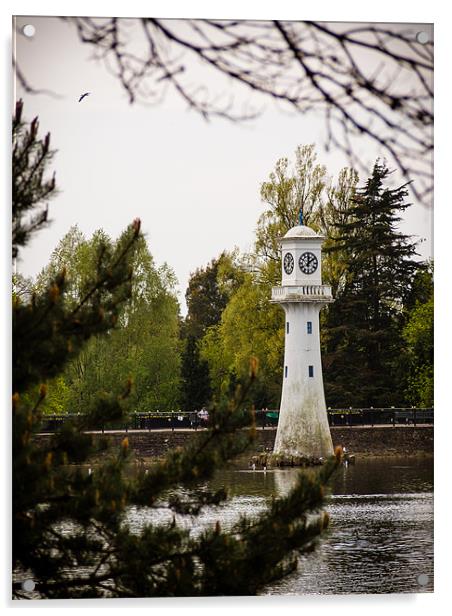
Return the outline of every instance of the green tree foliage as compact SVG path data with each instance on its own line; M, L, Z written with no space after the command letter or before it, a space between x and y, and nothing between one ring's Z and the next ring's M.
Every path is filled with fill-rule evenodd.
M259 384L254 389L251 397L248 401L258 407L275 407L279 402L282 374L284 330L283 329L284 319L282 311L276 306L269 303L271 288L267 285L257 283L251 274L246 274L243 282L233 295L222 315L221 322L216 326L209 329L202 342L202 356L208 361L213 390L217 400L229 395L237 382L243 380L248 370L249 356L255 356L259 362L260 372Z
M433 346L434 338L434 329L433 322L434 316L433 271L431 263L425 269L421 270L415 278L412 291L412 297L416 298L414 304L408 312L403 330L403 337L405 344L405 352L403 356L403 366L407 382L407 389L406 393L408 401L411 405L427 407L433 406L434 398L434 350Z
M407 345L410 369L410 374L408 380L408 392L409 400L413 405L428 407L433 406L433 318L434 310L432 297L428 302L418 305L414 308L404 329L403 334Z
M256 361L251 362L248 383L230 404L211 409L209 429L198 434L188 447L171 451L164 460L154 462L147 473L128 469L129 447L126 437L118 451L107 451L89 475L80 464L93 464L92 457L106 446L86 430L124 417L126 403L131 387L126 377L111 390L98 391L82 417L68 423L48 441L39 444L34 436L40 425L40 406L46 395L45 381L58 378L65 366L76 359L89 340L102 333L109 337L121 318L132 319L133 310L128 308L135 282L133 263L142 239L139 220L134 222L114 244L100 238L95 253L95 266L83 282L81 299L74 302L71 294L66 299L67 277L64 269L29 300L15 296L13 310L13 567L17 582L13 585L14 597L28 597L19 581L30 577L35 581L38 597L59 598L235 595L254 594L269 582L295 569L298 553L311 549L329 522L322 510L325 500L325 485L341 457L330 460L315 474L300 473L297 484L286 497L274 499L268 509L255 517L244 516L227 532L218 523L195 536L177 523L146 523L140 531L132 529L126 516L131 506L148 511L158 507L183 515L195 516L207 505L220 504L227 496L223 490L210 492L204 483L220 466L245 449L254 438L253 414L242 409L256 375ZM40 383L38 398L28 401L25 394ZM28 233L12 241L26 243ZM17 208L13 208L13 229L16 222ZM17 136L19 148L23 146L21 135Z
M281 264L279 240L290 228L299 223L299 210L303 210L303 223L308 224L328 237L334 238L334 224L343 220L356 186L357 176L352 169L343 169L335 185L327 175L325 167L318 163L314 144L297 147L293 165L285 158L278 160L267 181L263 182L261 188L261 196L266 208L257 223L254 253L243 258L248 271L241 284L231 295L220 322L215 328L209 329L202 343L202 356L208 361L212 387L217 400L233 388L236 379L245 373L250 353L258 358L262 377L259 388L254 389L252 402L258 407L278 407L281 389L284 339L284 316L281 308L270 303L272 286L281 283ZM344 272L344 263L339 253L330 253L324 257L323 265L324 280L336 289Z
M181 408L185 411L190 411L199 410L210 403L212 394L209 367L207 361L201 357L199 347L199 339L189 335L183 342L183 348L181 368L182 391L181 394Z
M328 249L332 252L339 251L344 262L343 282L337 294L335 303L329 307L324 336L326 351L324 355L325 387L328 404L334 406L384 406L401 403L401 392L397 377L397 367L401 350L401 330L404 303L408 297L414 275L419 266L414 260L415 246L408 237L398 231L400 215L409 205L405 200L407 193L406 186L390 189L384 186L390 171L377 160L371 176L362 188L357 190L343 221L334 223L338 233Z
M427 302L432 298L434 293L433 274L433 260L427 260L427 262L421 264L415 274L411 285L408 291L404 307L406 312L408 313L419 304L423 304Z
M404 404L421 398L415 392L417 379L424 390L431 389L432 367L408 347L402 330L411 311L419 301L426 302L430 296L429 283L424 274L425 267L416 260L415 244L398 230L402 212L408 207L406 186L391 190L385 186L390 171L377 160L371 176L363 187L358 188L358 175L353 169L343 168L334 184L327 176L325 168L316 162L314 146L297 147L295 164L291 170L287 159L279 160L268 181L263 183L261 194L267 208L258 221L254 254L243 259L249 271L232 294L217 326L208 328L201 344L201 356L208 362L211 385L216 401L228 394L246 371L246 359L251 353L258 358L262 377L260 388L254 388L250 403L259 406L278 406L282 374L283 343L283 311L270 303L271 286L280 282L281 268L278 238L298 222L298 209L304 208L304 221L325 236L322 266L323 281L332 286L335 303L321 313L325 387L329 406L372 406Z
M198 268L190 278L186 294L186 299L188 312L181 329L181 335L183 344L181 376L182 380L182 388L181 405L184 410L192 410L199 409L210 402L212 395L211 380L208 363L200 351L201 342L208 329L218 324L231 296L236 288L240 285L242 274L236 262L236 253L229 253L223 252L218 258L214 259L204 268Z
M166 265L157 270L144 238L139 237L131 264L135 274L131 284L131 297L118 314L118 325L108 337L93 337L69 365L58 382L49 384L49 392L63 384L70 394L64 396L66 400L66 411L83 413L97 390L112 389L127 374L133 383L129 398L131 408L138 411L174 409L178 405L180 361L178 313L179 308L174 291L175 280L172 272ZM95 264L96 255L100 245L114 246L114 242L101 230L96 231L89 241L76 226L71 228L55 249L47 266L39 275L36 285L36 290L42 290L55 275L64 268L67 274L68 286L64 300L67 306L72 306L80 300ZM50 412L46 399L42 408Z
M295 153L295 160L292 166L287 158L278 160L267 181L261 184L261 198L267 208L259 218L257 226L254 253L250 260L261 281L274 285L279 284L281 273L281 267L279 238L283 237L288 230L299 223L299 211L303 212L303 224L307 225L325 236L325 248L336 239L339 232L335 225L344 222L350 204L356 189L358 178L357 172L350 168L344 168L340 171L336 184L327 174L326 167L318 163L314 144L297 146ZM331 285L334 294L341 283L344 273L344 260L340 252L323 252L322 269L324 283Z
M295 162L292 169L287 158L279 159L268 180L261 184L261 198L267 208L261 215L258 221L256 233L255 250L257 256L265 261L273 260L280 264L280 251L278 241L289 229L298 223L300 208L303 214L303 224L311 225L316 212L322 204L327 181L326 168L316 162L317 157L314 144L298 146L295 152Z
M188 310L184 327L188 334L196 338L200 338L205 332L207 328L218 323L230 296L225 284L220 282L220 271L222 274L222 279L226 279L225 269L231 260L231 256L224 252L218 258L214 259L204 268L199 268L191 275L185 296Z
M343 168L340 172L336 184L329 183L326 199L321 204L315 214L313 222L317 231L323 234L325 238L322 255L322 277L324 284L331 285L333 297L335 297L347 278L346 256L337 244L340 239L340 228L348 219L350 206L353 202L358 182L358 174L353 168ZM329 250L330 246L335 246L335 250ZM322 310L321 315L326 313Z
M45 384L45 397L40 401L39 408L41 415L55 414L59 415L67 413L70 408L71 389L68 384L66 379L62 374L53 378L47 380ZM21 399L25 406L34 406L34 404L40 397L40 391L42 391L42 385L35 385L27 392L22 395Z

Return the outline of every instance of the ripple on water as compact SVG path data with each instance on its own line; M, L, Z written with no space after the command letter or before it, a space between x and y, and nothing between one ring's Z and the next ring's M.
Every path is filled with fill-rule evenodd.
M327 507L331 517L330 528L315 552L300 557L299 569L281 581L268 586L262 593L275 595L433 592L433 498L432 469L430 463L405 463L391 467L390 472L383 473L384 466L381 461L368 461L342 471L333 487L333 493ZM293 469L267 473L229 471L220 473L212 483L212 487L226 486L233 495L223 506L206 508L197 518L186 516L175 516L178 523L193 535L198 535L202 530L220 520L222 528L228 530L242 515L255 516L265 509L272 496L286 493L293 484L297 471ZM170 524L174 515L166 509L129 507L126 522L134 532L139 532L147 523ZM418 584L419 575L428 577L426 584Z
M299 570L287 578L267 588L264 594L321 594L432 592L433 586L433 494L415 494L369 495L350 495L333 497L328 508L332 521L328 536L314 553L304 556L300 560ZM421 586L417 581L420 574L428 575L427 584Z
M431 494L349 495L333 496L328 507L331 518L331 525L327 535L315 552L300 558L299 570L281 581L266 588L262 594L328 594L373 593L427 592L433 590L433 499ZM222 527L227 530L237 521L240 515L256 515L265 509L269 499L263 497L242 495L234 497L224 507L208 508L195 520L186 516L176 516L179 523L195 536L220 518ZM131 508L127 520L137 532L147 522L169 523L173 516L167 512L150 511L144 516L143 511ZM428 583L421 587L416 579L422 574L428 575Z

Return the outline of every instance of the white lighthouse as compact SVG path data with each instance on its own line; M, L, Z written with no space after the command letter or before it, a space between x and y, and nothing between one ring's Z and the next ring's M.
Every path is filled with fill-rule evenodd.
M321 247L324 237L305 225L300 224L289 230L281 240L282 254L282 285L272 289L272 302L281 304L285 312L285 346L282 393L278 426L273 453L285 456L325 457L333 454L333 448L326 410L323 382L320 346L319 315L320 309L333 300L330 286L322 285L321 270Z

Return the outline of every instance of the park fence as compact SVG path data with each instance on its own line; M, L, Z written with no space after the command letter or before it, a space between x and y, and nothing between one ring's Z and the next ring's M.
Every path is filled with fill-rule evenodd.
M434 408L394 408L327 408L329 426L370 426L391 425L393 426L426 424L431 426L434 422ZM197 411L178 411L132 412L126 420L119 423L112 422L107 425L101 425L97 427L98 431L111 430L169 430L182 429L197 430L208 426L209 421L207 412L200 415ZM55 432L67 421L83 417L82 414L68 414L64 414L43 416L40 432ZM265 428L277 427L279 416L279 410L260 409L255 411L256 427Z

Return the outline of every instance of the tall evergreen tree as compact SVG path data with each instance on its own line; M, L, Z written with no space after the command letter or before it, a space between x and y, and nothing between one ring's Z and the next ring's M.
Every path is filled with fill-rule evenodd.
M224 254L213 260L204 268L199 268L191 275L185 296L188 310L187 314L185 327L192 336L196 338L202 337L208 327L217 323L220 319L228 300L228 295L220 285L218 279L220 264L225 255Z
M234 255L223 252L219 257L214 259L204 268L199 268L191 275L186 293L187 315L181 327L181 335L184 345L182 355L182 364L181 368L182 386L181 405L184 410L192 410L199 409L211 401L212 393L208 362L201 357L200 348L201 342L208 329L218 324L233 292L239 283L240 275L234 264Z
M397 404L401 401L400 385L397 381L397 368L401 345L401 332L403 305L409 295L414 275L420 266L413 258L416 254L415 242L398 230L402 212L408 207L406 185L393 189L384 186L390 172L384 163L376 161L372 174L363 187L357 190L343 221L335 224L339 234L328 250L332 252L339 251L344 261L343 276L335 302L329 307L325 325L324 342L325 385L328 404L336 406L381 406Z
M185 338L183 351L181 369L182 383L181 406L185 411L199 410L210 402L212 392L211 387L208 363L200 356L199 343L199 339L191 335Z
M245 449L254 438L253 414L242 411L242 403L256 375L256 362L251 361L249 381L233 403L211 410L209 429L201 433L184 449L172 450L164 460L153 463L148 473L127 471L129 445L126 437L118 451L107 452L90 475L82 471L80 463L91 463L104 445L86 430L125 416L125 407L131 382L95 397L85 416L66 423L49 442L38 444L34 435L40 428L40 405L46 394L46 380L57 376L68 361L76 356L90 337L114 329L121 307L131 295L133 280L133 256L141 238L139 221L134 221L113 247L100 240L97 252L96 266L84 283L84 293L76 305L63 301L68 284L64 270L29 301L16 295L13 304L13 423L13 543L14 597L27 599L27 589L21 586L22 579L33 578L39 598L61 598L235 595L255 594L267 583L294 570L299 553L311 549L328 524L328 516L321 511L325 501L325 486L341 455L327 462L317 474L300 473L295 486L286 497L274 499L268 509L254 517L244 516L226 532L218 523L196 536L173 521L167 524L147 524L139 531L130 527L125 516L129 506L165 508L176 514L195 516L207 505L221 503L227 496L224 490L212 492L204 484L220 466ZM13 150L26 152L28 130L14 132ZM22 233L13 235L13 250L25 244L33 227L21 227ZM41 385L35 400L25 400L22 394L35 384ZM20 227L20 209L13 205L13 229ZM33 204L41 204L39 182ZM13 121L20 123L21 106ZM20 165L13 173L24 171Z

